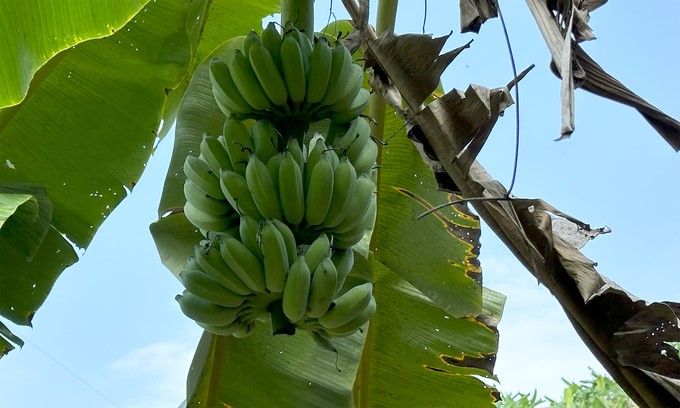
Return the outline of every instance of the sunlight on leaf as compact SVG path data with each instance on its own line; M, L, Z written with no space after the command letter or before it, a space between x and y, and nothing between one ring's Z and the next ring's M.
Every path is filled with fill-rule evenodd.
M149 0L131 0L124 2L117 0L62 0L58 1L38 0L36 1L6 1L0 2L0 45L0 108L15 105L22 101L28 91L31 80L38 69L56 54L83 41L109 36L117 31L149 2Z

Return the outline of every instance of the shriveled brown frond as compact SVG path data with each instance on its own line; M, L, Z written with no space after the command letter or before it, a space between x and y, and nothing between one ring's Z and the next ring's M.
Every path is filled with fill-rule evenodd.
M552 68L561 79L562 120L561 139L570 137L574 130L574 89L582 88L597 95L635 108L671 146L676 151L680 151L680 123L643 99L610 75L587 54L577 43L595 38L588 24L590 12L604 4L606 0L579 1L575 0L525 0L536 21L552 56Z

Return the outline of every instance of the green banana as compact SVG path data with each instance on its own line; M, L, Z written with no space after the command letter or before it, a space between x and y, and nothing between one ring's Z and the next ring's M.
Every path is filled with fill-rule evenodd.
M275 23L273 21L268 23L267 27L263 31L261 38L262 43L271 55L276 65L279 70L283 74L281 49L282 45L282 38L277 28Z
M300 31L294 26L290 22L286 24L286 32L294 38L298 43L301 49L304 65L305 63L305 71L308 72L311 68L309 64L310 55L312 54L312 50L313 46L311 41L309 37L304 33Z
M353 132L342 137L347 137L346 141L350 143L345 147L346 151L346 154L350 161L354 161L365 148L370 138L371 132L370 126L367 120L362 117L356 117L356 127L354 127ZM351 126L349 130L352 130Z
M334 170L338 166L340 159L338 156L337 152L332 147L328 147L325 153L328 157L331 163Z
M254 123L250 130L250 135L252 142L253 149L256 155L265 163L279 151L280 135L270 120L266 119L260 119Z
M363 80L364 78L362 66L353 63L351 65L348 79L342 94L338 100L333 104L324 109L323 111L329 110L327 111L341 112L349 109L363 85Z
M205 272L198 263L195 256L189 256L188 258L184 269L187 270Z
M340 223L345 216L351 200L353 196L355 186L356 172L353 166L345 156L340 161L334 171L334 175L332 196L328 210L323 222L321 226L331 228Z
M280 201L284 217L291 225L298 225L304 217L305 213L305 204L304 183L301 169L290 152L285 152L279 168L278 176ZM296 145L298 141L293 141Z
M352 57L347 48L340 43L339 43L331 50L331 68L327 88L323 98L319 103L324 106L331 105L337 102L346 90L348 79L351 71L352 61Z
M329 134L333 131L341 132L344 128L346 130L340 135L335 135L332 140L332 146L338 149L347 157L349 149L353 149L353 154L358 154L370 137L370 126L364 117L357 117L347 125L337 124L333 122L329 125Z
M342 326L348 323L354 319L366 309L373 298L372 293L373 285L370 281L353 287L333 301L328 311L318 319L319 324L326 329L334 329Z
M198 322L206 324L220 326L227 325L236 320L241 309L240 307L232 308L217 305L189 292L185 291L181 295L177 295L175 299L177 300L183 313L188 317Z
M255 72L251 66L247 56L240 50L236 49L229 65L229 70L234 83L240 94L254 110L267 110L272 106L272 102L268 97L260 84Z
M252 112L252 108L241 95L233 81L228 65L223 61L216 58L212 58L209 70L213 94L218 105L223 112L227 117L230 113L241 114L246 114Z
M337 271L335 265L327 255L322 260L313 272L311 279L307 309L307 316L313 318L318 318L324 315L327 311L334 297L338 278Z
M221 169L232 170L231 160L223 144L216 138L206 134L205 133L200 145L200 149L201 155L215 175L219 175Z
M257 207L250 192L246 178L234 171L223 170L220 174L220 186L230 205L240 214L249 216L256 220L260 220L262 216Z
M279 186L280 182L279 174L280 168L283 158L285 152L279 152L268 160L266 164L269 173L275 188L277 195L280 195L280 190ZM283 207L283 203L281 203L281 207Z
M282 215L281 206L278 193L266 165L259 159L257 155L253 154L249 160L246 169L246 181L254 202L261 215L265 218L276 218L281 219Z
M238 295L249 295L254 292L227 266L222 257L219 248L211 244L206 247L199 245L194 245L194 259L201 269L211 276L226 288Z
M197 323L200 327L209 332L216 335L223 336L229 336L233 334L240 325L240 321L237 319L231 323L227 325L215 326L217 325L210 325L198 322Z
M303 319L306 312L311 280L311 273L306 261L304 255L299 255L290 267L286 279L284 289L282 296L282 306L285 316L292 322L297 322Z
M201 230L202 235L204 236L206 241L213 241L217 237L226 234L233 236L238 236L239 223L236 217L229 226L228 228L223 231L219 231ZM228 215L231 216L231 214Z
M324 258L330 256L330 241L328 235L324 233L320 233L317 237L308 247L304 253L306 262L308 267L310 271L314 271Z
M260 232L260 222L248 216L241 216L239 224L239 236L241 241L246 247L252 253L261 261L263 260L263 255L260 251L260 247L258 239Z
M252 143L250 132L243 122L233 117L229 117L225 122L223 130L225 145L231 164L232 169L242 175L245 175L245 170L249 157L254 151L254 147Z
M231 335L237 338L244 338L252 335L255 329L255 322L251 320L252 321L247 321L241 322L237 328Z
M281 106L287 106L288 98L288 94L285 81L279 71L273 58L267 49L259 42L251 45L248 55L251 66L262 88L269 99L274 105Z
M296 239L292 230L285 223L280 220L276 219L272 219L272 221L281 234L284 239L288 260L289 265L293 263L297 256L298 255Z
M305 220L308 225L318 225L323 222L328 212L332 197L334 181L334 170L328 154L323 152L319 160L311 171L308 189L306 193L305 204Z
M280 57L282 62L283 74L289 98L294 103L300 103L304 101L306 93L306 77L305 64L299 42L294 39L292 35L286 35L283 39L280 50Z
M260 37L255 30L251 30L245 37L243 44L243 51L244 55L248 56L250 50L254 44L261 44L262 42Z
M221 215L215 215L207 213L195 207L191 202L187 201L183 208L185 217L195 226L200 229L208 231L220 232L224 231L229 227L233 220L233 216L227 214Z
M333 228L333 234L341 234L352 230L362 219L370 207L374 194L375 185L371 179L365 176L361 176L355 180L355 190L352 198L349 203L345 217L338 225Z
M326 151L327 148L324 142L324 138L322 134L316 133L312 138L309 143L308 155L306 157L305 171L304 176L305 194L307 194L311 177L312 172L318 161L322 153Z
M269 314L267 308L268 304L266 305L256 304L256 301L247 301L243 308L243 312L239 315L239 319L241 322L246 321L255 321L253 320L261 319ZM266 295L270 298L272 298L271 294Z
M344 123L349 122L365 112L369 102L370 92L366 89L361 87L356 97L352 102L349 108L343 111L339 111L331 112L328 116L329 120L339 123Z
M289 264L288 255L284 238L278 229L271 220L266 220L262 226L260 234L260 245L261 251L264 257L263 261L266 287L270 292L278 293L283 292L285 283L286 275L289 269Z
M306 155L303 152L300 142L294 138L292 138L288 141L286 151L290 153L293 157L297 163L300 169L304 175L305 163L305 159Z
M345 280L351 271L354 263L354 251L350 248L345 249L336 249L331 257L331 259L335 265L337 273L337 283L335 293L338 294L342 288L344 284Z
M213 173L207 163L197 157L191 156L187 156L184 163L183 168L185 175L202 190L210 196L216 199L224 199L225 197L219 185L218 175Z
M233 209L231 207L227 201L215 199L208 195L193 182L187 179L184 184L183 189L186 200L199 210L212 215L221 215L227 213Z
M360 175L363 174L368 174L372 168L376 165L376 161L378 154L378 146L376 142L371 139L366 144L361 152L353 159L351 159L352 164L356 171L356 174Z
M265 280L264 271L262 265L255 255L238 239L227 235L223 235L220 241L220 252L225 262L253 292L263 292L265 289Z
M322 37L315 43L309 59L309 68L307 72L306 85L306 93L305 100L308 105L319 103L323 98L328 88L332 62L332 51L326 39Z
M334 328L326 328L326 331L331 335L337 337L346 337L354 333L371 319L376 310L377 306L375 298L371 296L368 305L363 309L362 309L358 315L344 325Z
M242 305L245 300L244 296L236 294L225 287L207 273L195 270L185 270L180 273L180 279L187 291L195 295L218 305L226 307L237 307Z
M374 196L369 207L361 219L356 225L355 227L348 231L340 234L334 234L334 240L333 242L335 247L340 249L349 248L361 241L368 229L372 229L375 221L377 204Z

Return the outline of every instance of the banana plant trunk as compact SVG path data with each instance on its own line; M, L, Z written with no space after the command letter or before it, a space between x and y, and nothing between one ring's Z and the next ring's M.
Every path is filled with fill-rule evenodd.
M281 24L284 25L290 21L296 27L303 32L312 40L314 35L314 0L281 0Z

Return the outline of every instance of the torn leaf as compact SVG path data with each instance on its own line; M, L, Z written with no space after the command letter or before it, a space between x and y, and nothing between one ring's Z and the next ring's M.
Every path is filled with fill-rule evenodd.
M470 42L446 53L439 55L446 41L450 35L434 38L428 35L418 34L407 34L397 36L386 31L382 36L375 40L367 40L366 67L373 68L375 75L380 78L388 78L399 90L413 112L418 111L420 106L432 93L438 86L441 75L446 68L462 50L469 47Z
M498 17L498 5L497 0L460 0L460 19L461 33L470 32L478 33L483 23L489 19Z
M535 20L552 55L552 67L562 79L562 129L560 139L569 137L574 129L573 90L579 87L600 96L634 108L638 111L675 151L680 151L680 122L669 116L640 97L602 69L577 43L589 37L583 24L587 23L587 13L603 5L607 0L581 1L577 3L553 0L547 3L543 0L525 0ZM573 22L568 31L566 24L572 21L569 17L573 17ZM579 12L570 13L571 9Z

